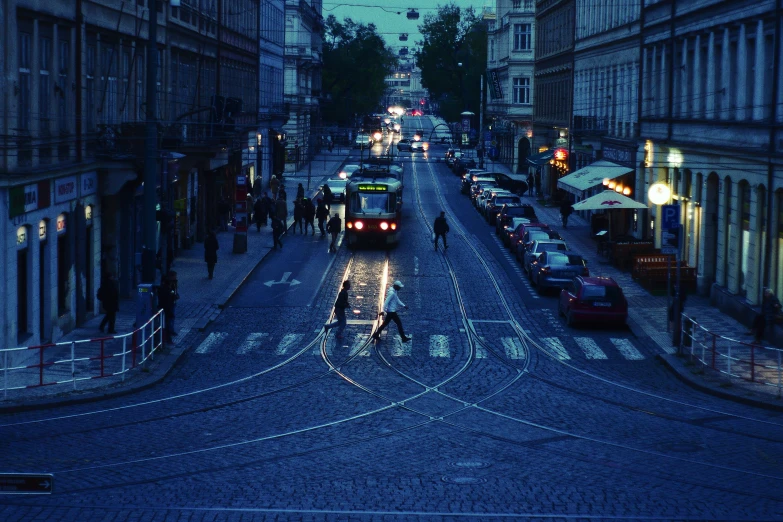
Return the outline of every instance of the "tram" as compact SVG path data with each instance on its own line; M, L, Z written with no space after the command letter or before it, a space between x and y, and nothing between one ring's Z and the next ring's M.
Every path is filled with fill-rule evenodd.
M361 243L395 246L399 241L401 230L401 216L403 185L400 172L389 168L372 167L356 171L351 177L345 191L345 240L348 247L352 248Z

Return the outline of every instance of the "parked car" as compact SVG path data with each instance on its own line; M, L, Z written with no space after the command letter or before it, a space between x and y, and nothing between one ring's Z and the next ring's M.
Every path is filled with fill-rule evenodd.
M628 304L622 290L614 279L606 277L588 277L578 276L568 286L561 291L558 303L558 314L566 317L567 324L571 326L580 321L617 323L622 324L626 322L628 314Z
M522 236L518 240L516 248L516 258L521 262L523 262L526 251L536 241L563 240L556 231L549 229L544 229L528 228Z
M455 162L452 169L454 173L460 176L464 174L469 169L477 168L477 152L473 149L466 149L461 151L460 155Z
M471 184L470 189L469 195L473 204L475 205L477 197L482 194L485 189L490 188L499 188L494 180L487 178L482 177L475 181Z
M488 176L493 176L500 187L520 195L525 194L528 188L526 177L518 174L489 173Z
M507 191L497 193L486 202L484 215L487 221L491 226L495 226L499 212L503 205L508 204L517 205L521 205L521 201L520 197Z
M586 263L582 256L576 253L568 251L544 251L531 265L531 283L540 289L552 287L560 288L564 288L571 284L574 278L578 276L588 277L589 273Z
M529 279L531 274L531 268L532 262L536 259L545 251L567 251L568 249L564 240L552 240L548 239L546 240L535 240L526 250L522 262L524 270L527 272Z
M325 182L329 187L332 193L334 203L335 202L345 202L345 189L349 181L350 180L338 177L332 177Z
M509 247L511 243L511 239L512 235L517 227L521 224L526 224L531 222L529 219L520 217L511 217L511 221L506 225L503 228L501 232L501 238L505 246Z
M338 172L338 177L344 179L349 179L353 173L363 168L359 165L351 164L350 165L346 165L341 168Z
M397 147L398 151L411 151L411 147L412 141L409 139L400 139L397 143Z
M512 217L521 217L526 218L531 221L537 221L535 210L532 205L519 203L521 204L506 204L501 207L498 213L496 223L496 234L500 236L504 229L511 221Z
M548 225L534 221L533 222L517 225L514 230L510 233L509 237L510 241L509 248L514 253L519 261L520 257L517 253L517 247L527 232L531 230L538 230L542 229L547 230L549 229Z
M487 202L498 194L504 194L509 196L513 196L513 194L509 192L496 187L491 189L485 190L483 194L477 199L477 208L482 216L486 216L485 210Z

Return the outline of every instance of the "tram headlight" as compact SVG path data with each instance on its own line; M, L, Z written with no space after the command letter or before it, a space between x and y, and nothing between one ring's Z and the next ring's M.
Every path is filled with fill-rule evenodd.
M380 228L385 231L389 229L389 224L386 222L381 222L380 224Z
M354 226L357 230L361 230L365 227L364 226L363 222L359 221L354 222Z
M391 223L390 227L392 231L393 230L396 230L397 226L396 223Z

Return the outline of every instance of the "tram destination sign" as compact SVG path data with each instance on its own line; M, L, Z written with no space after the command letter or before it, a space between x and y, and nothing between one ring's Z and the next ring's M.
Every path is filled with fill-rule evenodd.
M16 473L0 473L0 494L51 494L53 489L53 475L44 473L40 474Z
M387 192L388 190L387 186L385 185L361 184L358 185L358 190L364 192Z

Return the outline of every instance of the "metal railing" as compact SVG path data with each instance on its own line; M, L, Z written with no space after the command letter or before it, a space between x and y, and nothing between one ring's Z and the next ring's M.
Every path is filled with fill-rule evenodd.
M709 331L695 319L682 313L682 336L683 352L707 367L724 375L730 379L739 379L776 388L779 398L783 389L783 350L754 343L735 339Z
M141 367L149 360L154 360L154 353L163 348L163 337L165 320L162 309L143 325L129 333L105 337L47 344L35 346L0 349L0 355L3 392L3 398L7 400L9 391L20 390L71 384L73 390L77 390L77 382L102 378L119 377L123 382L128 371Z

